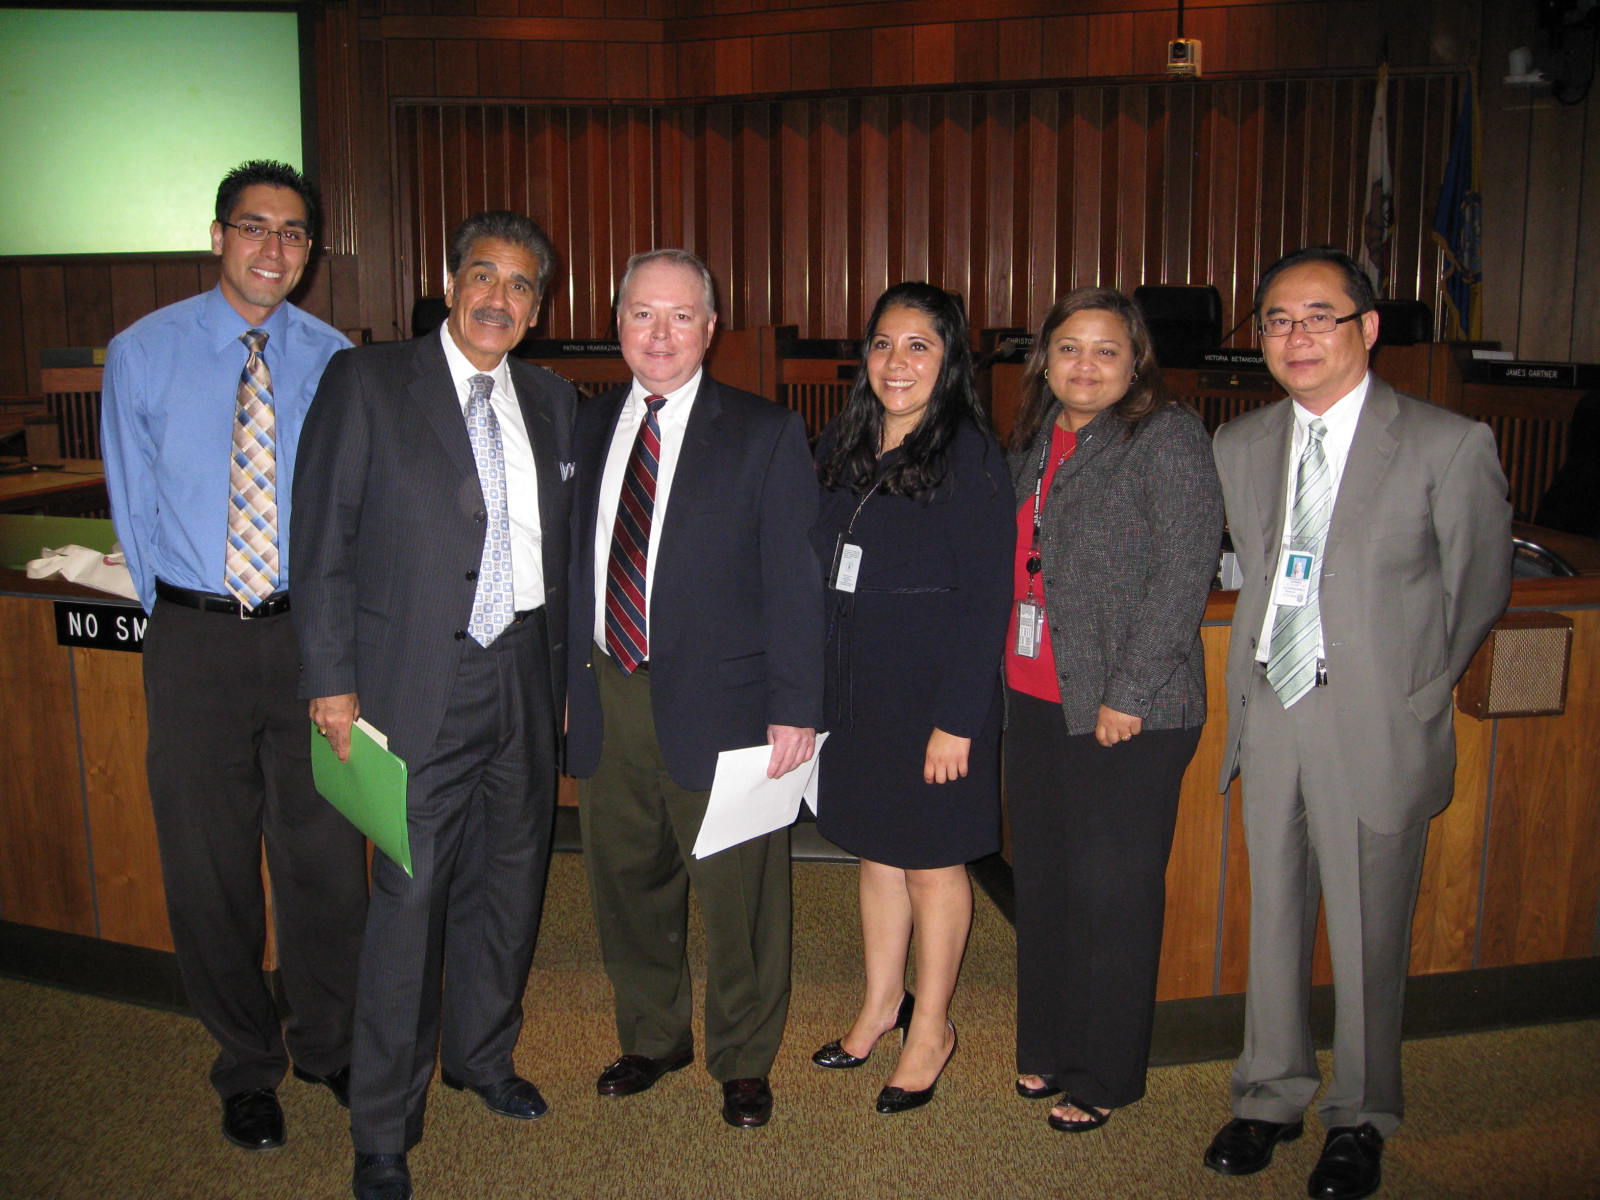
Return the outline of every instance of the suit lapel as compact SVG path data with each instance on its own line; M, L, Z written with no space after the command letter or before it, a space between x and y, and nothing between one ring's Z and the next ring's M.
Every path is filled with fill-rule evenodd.
M713 488L718 475L709 459L716 454L716 444L721 423L722 408L719 387L703 369L701 379L689 417L679 458L672 479L662 545L665 550L665 536L673 527L673 513L689 507L702 491Z
M1255 510L1262 516L1261 537L1268 563L1276 559L1286 517L1288 465L1292 450L1293 414L1290 400L1284 398L1262 422L1257 435L1247 448L1250 483Z
M460 404L442 347L434 335L421 339L415 362L415 373L408 388L408 396L439 440L452 464L459 469L476 474L476 467Z
M532 451L538 483L542 528L552 528L559 517L559 509L554 502L562 485L559 465L564 448L558 446L554 417L535 370L518 360L510 359L510 376Z
M1327 550L1330 554L1342 539L1356 535L1365 525L1367 512L1398 446L1392 427L1400 411L1392 387L1372 375L1340 482L1330 522Z

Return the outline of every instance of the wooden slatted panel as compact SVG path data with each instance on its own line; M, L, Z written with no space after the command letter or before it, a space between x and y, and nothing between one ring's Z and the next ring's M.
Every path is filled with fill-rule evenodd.
M884 286L917 277L963 293L973 326L1031 326L1058 293L1074 286L1211 283L1222 293L1227 327L1248 311L1256 275L1266 262L1302 244L1330 241L1353 250L1358 244L1373 78L1164 82L995 91L828 97L673 106L396 103L397 224L407 242L401 260L415 262L406 295L439 293L444 233L480 202L522 208L550 227L566 269L541 326L550 337L597 337L607 332L611 288L626 255L656 245L684 245L709 259L722 294L725 328L795 324L802 337L855 337ZM1437 304L1438 256L1426 227L1460 83L1444 72L1392 78L1389 96L1398 214L1393 253L1394 296ZM1247 328L1231 344L1249 344Z

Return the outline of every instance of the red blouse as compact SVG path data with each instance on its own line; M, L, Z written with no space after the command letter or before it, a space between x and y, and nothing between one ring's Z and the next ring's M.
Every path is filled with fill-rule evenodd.
M1008 632L1006 656L1006 678L1010 687L1025 694L1056 703L1061 701L1047 617L1042 623L1037 657L1027 658L1016 654L1018 603L1029 595L1030 578L1025 564L1033 549L1035 506L1034 492L1030 489L1023 498L1016 516L1017 531L1013 575L1013 602ZM1056 470L1076 451L1076 434L1054 423L1049 454L1038 493L1040 503L1048 496ZM1032 578L1032 600L1043 608L1045 603L1043 572ZM1026 487L1025 479L1018 487Z

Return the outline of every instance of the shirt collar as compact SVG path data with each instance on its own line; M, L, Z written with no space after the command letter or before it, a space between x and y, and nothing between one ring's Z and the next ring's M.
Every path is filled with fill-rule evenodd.
M464 404L469 391L468 380L476 374L488 374L494 379L496 388L508 395L515 394L511 391L508 356L503 355L494 368L483 372L469 361L456 344L449 331L448 322L440 326L439 333L447 364L459 396Z
M268 335L267 354L271 355L274 349L283 350L289 326L288 301L280 303L266 322L256 325L247 322L233 307L223 295L219 284L204 295L203 324L211 336L214 347L220 351L226 349L230 342L237 342L244 333L253 328L263 329Z
M1360 416L1369 387L1370 376L1370 372L1364 374L1356 386L1333 403L1321 416L1329 435L1348 438ZM1313 414L1295 401L1292 406L1297 428L1297 437L1301 436L1312 420L1318 419L1318 414Z
M697 394L703 374L703 366L698 368L690 379L677 389L665 394L668 409L685 407L674 402L692 398ZM629 404L643 405L647 396L657 394L649 390L636 377L633 381L629 397Z

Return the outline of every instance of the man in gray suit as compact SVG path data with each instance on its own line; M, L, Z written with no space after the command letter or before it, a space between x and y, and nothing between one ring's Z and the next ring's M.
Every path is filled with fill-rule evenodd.
M1277 1142L1294 1140L1321 1081L1308 1024L1312 950L1319 891L1326 913L1336 996L1333 1078L1318 1107L1327 1138L1307 1191L1314 1199L1353 1200L1378 1190L1382 1145L1401 1120L1400 1035L1411 926L1430 818L1449 803L1453 781L1452 688L1509 596L1511 538L1505 482L1489 427L1397 392L1367 370L1379 323L1368 278L1348 256L1330 247L1290 253L1264 273L1255 297L1266 364L1290 398L1222 426L1213 444L1232 536L1244 579L1236 607L1227 673L1229 727L1220 786L1241 772L1252 895L1245 1042L1232 1082L1234 1116L1213 1139L1204 1163L1221 1174L1245 1175L1267 1167Z
M536 1086L516 1074L513 1063L548 858L555 789L557 737L565 696L565 602L575 397L570 384L508 356L534 322L554 265L553 247L532 220L510 212L489 212L464 221L448 244L447 323L436 335L344 352L331 361L305 424L294 500L299 575L294 615L302 653L302 691L317 726L344 758L356 715L368 717L409 766L408 817L413 876L380 853L373 860L372 897L359 968L350 1089L357 1200L407 1200L412 1194L405 1154L421 1139L427 1089L437 1049L445 1085L473 1091L496 1114L530 1121L547 1111Z

